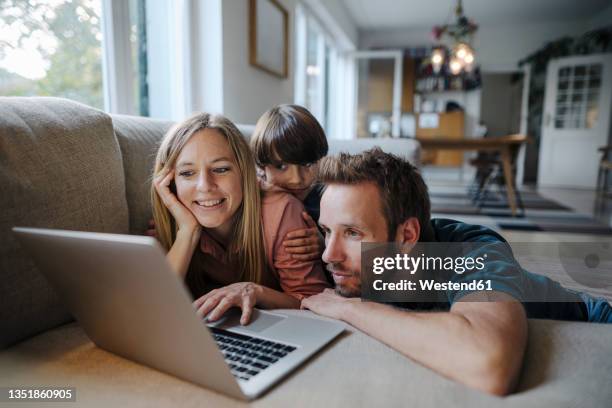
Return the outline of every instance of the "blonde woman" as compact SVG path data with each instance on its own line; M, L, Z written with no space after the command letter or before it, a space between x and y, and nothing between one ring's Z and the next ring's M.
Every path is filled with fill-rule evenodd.
M167 258L173 269L187 284L192 293L197 299L194 303L200 315L208 315L208 320L214 321L232 306L242 307L241 324L248 324L254 306L265 308L298 308L303 298L320 292L328 286L320 261L302 261L292 258L283 245L282 240L288 232L307 227L301 215L304 210L303 204L292 195L284 193L268 194L262 199L258 185L254 160L247 143L233 123L224 117L200 113L178 124L166 134L157 153L152 188L152 207L158 239L168 251Z

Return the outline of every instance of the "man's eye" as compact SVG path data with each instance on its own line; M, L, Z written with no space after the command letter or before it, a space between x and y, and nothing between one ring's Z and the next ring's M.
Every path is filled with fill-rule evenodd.
M218 174L222 174L226 173L231 170L230 169L229 167L221 167L213 169L213 172Z
M350 229L348 231L347 229L345 233L348 237L355 238L361 237L361 234L357 231Z

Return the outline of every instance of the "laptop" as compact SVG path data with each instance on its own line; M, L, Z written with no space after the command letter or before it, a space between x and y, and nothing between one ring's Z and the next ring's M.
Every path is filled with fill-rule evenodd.
M198 317L186 287L171 269L158 242L153 237L15 227L13 231L90 338L99 347L121 356L227 395L244 400L254 399L291 372L342 332L344 327L342 323L255 309L250 325L239 325L240 312L230 313L214 324L207 325L205 320Z

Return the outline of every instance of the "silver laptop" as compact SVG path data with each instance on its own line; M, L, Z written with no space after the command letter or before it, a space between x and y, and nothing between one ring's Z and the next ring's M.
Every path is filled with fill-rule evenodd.
M230 314L215 324L208 326L196 315L191 298L184 285L171 269L159 244L152 237L27 228L12 228L18 238L89 336L99 347L170 374L239 399L254 399L293 370L343 331L343 325L339 323L258 310L254 311L251 324L245 326L239 325L239 313Z

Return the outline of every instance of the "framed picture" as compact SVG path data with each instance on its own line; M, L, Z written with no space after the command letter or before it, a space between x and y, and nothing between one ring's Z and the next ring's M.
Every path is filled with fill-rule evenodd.
M287 78L288 74L288 11L276 0L249 0L249 58L250 64L273 75L283 78Z

